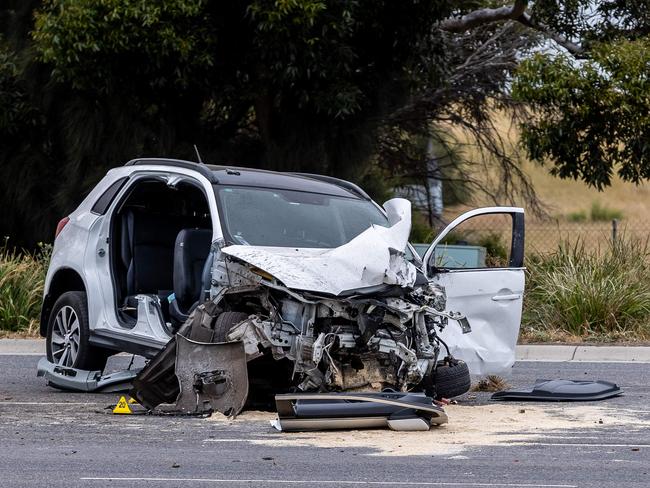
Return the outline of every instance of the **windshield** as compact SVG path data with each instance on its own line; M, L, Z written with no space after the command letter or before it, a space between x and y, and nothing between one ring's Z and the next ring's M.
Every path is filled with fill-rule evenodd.
M263 246L309 248L334 248L345 244L374 224L389 227L388 219L371 201L365 200L298 191L247 187L215 185L221 220L226 239L235 244Z

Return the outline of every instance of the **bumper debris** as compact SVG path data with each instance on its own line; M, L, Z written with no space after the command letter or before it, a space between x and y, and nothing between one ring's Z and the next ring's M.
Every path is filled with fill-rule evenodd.
M348 394L338 393L320 394L316 393L276 395L277 420L271 422L272 426L281 431L307 431L337 429L383 428L399 431L426 431L433 425L439 425L447 422L448 418L443 409L433 403L433 399L422 394L410 393L385 392L383 393L366 393Z
M45 358L41 358L37 367L37 376L45 378L48 385L57 388L65 390L81 392L116 392L125 391L132 387L130 385L140 370L127 370L105 375L102 375L102 371L90 371L56 365Z

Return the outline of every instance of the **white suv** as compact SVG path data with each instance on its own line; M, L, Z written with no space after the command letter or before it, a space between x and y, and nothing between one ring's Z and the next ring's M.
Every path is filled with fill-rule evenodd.
M421 260L407 240L410 227L410 203L397 198L379 206L354 184L327 176L275 172L164 159L139 159L110 170L73 213L59 222L46 284L41 317L41 334L47 337L47 358L56 364L90 370L102 369L108 356L120 350L153 358L165 345L197 306L211 301L221 318L215 317L221 340L244 340L249 360L265 353L293 362L292 372L306 389L327 385L344 389L375 383L403 389L422 380L436 368L440 348L469 364L470 370L479 374L501 372L512 365L520 321L524 282L523 259L523 209L511 207L495 207L472 210L455 219L435 240ZM513 225L507 264L493 268L453 266L441 259L440 250L454 227L476 216L506 214ZM468 318L473 332L445 326L448 318L462 319L461 315L445 310L456 310Z

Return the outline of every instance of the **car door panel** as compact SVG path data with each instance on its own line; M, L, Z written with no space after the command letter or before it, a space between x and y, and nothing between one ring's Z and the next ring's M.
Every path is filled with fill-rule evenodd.
M472 331L466 334L462 333L461 328L451 323L439 334L449 347L452 355L467 362L471 373L477 375L495 374L500 375L507 374L515 361L515 350L521 322L525 277L523 265L524 239L524 209L513 207L491 207L469 211L457 218L439 234L425 254L424 260L431 280L445 288L447 296L447 310L463 313L468 318ZM443 245L444 239L461 224L473 218L492 214L506 214L512 216L512 222L509 258L505 267L489 268L435 268L436 246Z
M472 331L466 334L462 333L461 328L451 321L440 335L450 349L452 355L467 362L471 373L479 375L496 374L506 374L514 363L515 358L514 353L521 321L521 306L524 287L524 270L510 269L465 271L441 273L433 277L433 281L446 289L448 310L461 312L468 318ZM497 298L505 296L509 299Z

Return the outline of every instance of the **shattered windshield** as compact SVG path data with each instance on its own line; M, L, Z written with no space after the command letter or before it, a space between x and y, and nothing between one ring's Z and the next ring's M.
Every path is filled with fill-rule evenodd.
M388 219L372 202L366 200L298 191L250 187L215 185L220 215L225 236L230 243L245 245L308 248L334 248L345 244L374 224L389 227Z

